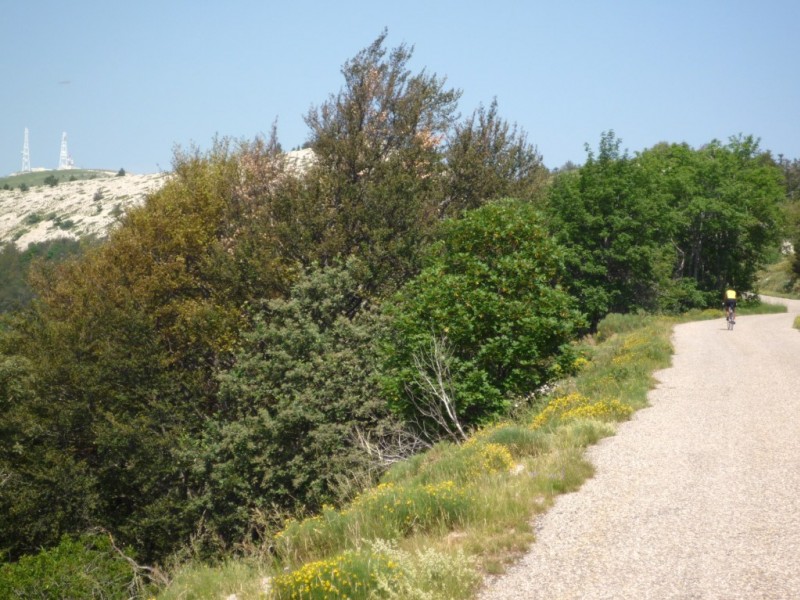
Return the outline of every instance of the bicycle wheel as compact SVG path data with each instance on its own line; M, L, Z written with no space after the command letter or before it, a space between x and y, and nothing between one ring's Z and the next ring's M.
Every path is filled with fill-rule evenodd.
M732 331L734 327L735 323L735 316L733 312L732 312L728 315L727 320L727 326L728 330Z

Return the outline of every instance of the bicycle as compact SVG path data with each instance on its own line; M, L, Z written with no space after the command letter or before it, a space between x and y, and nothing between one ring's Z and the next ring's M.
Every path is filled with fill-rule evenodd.
M733 330L735 323L735 307L726 307L726 314L727 328L729 331Z

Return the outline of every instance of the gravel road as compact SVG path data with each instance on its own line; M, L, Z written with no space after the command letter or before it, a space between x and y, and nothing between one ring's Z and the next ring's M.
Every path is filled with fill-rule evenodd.
M597 472L579 491L560 497L551 510L536 521L537 540L530 552L502 576L487 583L480 600L545 599L800 599L800 333L791 325L800 308L800 301L779 301L790 306L788 314L739 317L734 332L727 331L724 319L683 324L675 328L673 339L675 351L671 368L656 373L659 384L649 395L651 405L620 426L617 435L591 448L587 453Z

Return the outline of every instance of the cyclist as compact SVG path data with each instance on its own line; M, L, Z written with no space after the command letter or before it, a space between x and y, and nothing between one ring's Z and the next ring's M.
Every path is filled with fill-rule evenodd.
M736 291L730 287L725 290L724 296L724 301L723 303L725 308L726 318L727 319L733 310L735 315L736 301Z

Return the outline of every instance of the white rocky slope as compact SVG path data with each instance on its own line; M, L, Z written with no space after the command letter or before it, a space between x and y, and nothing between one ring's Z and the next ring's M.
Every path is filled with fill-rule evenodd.
M26 193L19 190L0 190L0 242L14 241L21 250L30 244L65 237L75 239L90 235L105 237L120 215L130 207L142 204L149 193L156 191L164 184L168 177L168 173L116 176L112 171L108 175L90 179L59 183L55 186L45 186L31 187Z
M106 236L110 228L114 226L122 213L129 208L143 203L147 195L160 189L169 177L168 173L117 176L114 171L98 172L98 178L59 183L55 186L44 185L30 188L26 193L19 190L0 190L0 243L12 241L22 250L30 244L65 237L76 239L91 235L101 238ZM285 153L287 169L294 172L307 170L314 161L314 152L308 148Z

